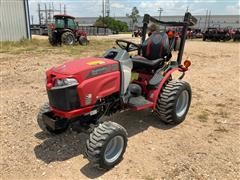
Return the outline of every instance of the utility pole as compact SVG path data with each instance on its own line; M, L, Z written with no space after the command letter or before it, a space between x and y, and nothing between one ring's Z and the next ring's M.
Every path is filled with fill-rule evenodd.
M103 27L105 24L104 22L105 18L105 0L102 0L102 19Z
M110 15L110 4L109 0L105 0L105 7L106 17L109 17Z
M34 16L32 14L31 16L31 22L33 26L33 24Z
M206 29L207 21L208 15L208 11L207 9L206 14L204 26L204 32Z
M198 29L202 28L200 27L201 23L201 19L202 19L200 16L198 23Z
M66 5L64 3L64 15L66 15Z
M163 11L163 9L161 8L158 9L159 13L159 22L161 19L161 15Z
M208 21L208 28L210 25L211 13L211 11L209 12Z
M47 26L48 22L47 24L48 20L48 16L47 5L45 2L45 23Z
M39 23L41 26L41 16L40 7L40 3L38 3L38 11Z

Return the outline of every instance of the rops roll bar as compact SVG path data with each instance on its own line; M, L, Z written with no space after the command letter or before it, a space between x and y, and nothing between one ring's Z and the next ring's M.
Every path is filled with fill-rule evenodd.
M177 61L180 66L181 64L182 58L184 50L185 43L187 34L187 30L189 26L193 26L197 23L197 19L188 12L186 12L184 18L183 22L167 21L169 22L161 21L160 21L156 19L155 18L150 16L149 14L145 14L143 20L142 38L142 43L145 41L146 37L147 30L148 24L151 22L160 25L171 26L182 27L181 38L180 48L178 54Z

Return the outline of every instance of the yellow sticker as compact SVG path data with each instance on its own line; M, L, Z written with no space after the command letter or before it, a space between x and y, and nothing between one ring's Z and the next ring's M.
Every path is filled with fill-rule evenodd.
M98 61L93 61L86 63L89 65L94 66L98 65L105 64L105 62L100 60L96 60Z

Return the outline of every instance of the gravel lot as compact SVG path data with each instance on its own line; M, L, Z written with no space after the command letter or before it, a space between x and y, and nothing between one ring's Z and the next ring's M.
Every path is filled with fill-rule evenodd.
M191 84L193 93L192 105L185 121L176 127L166 126L157 119L154 119L149 111L118 113L109 118L121 124L127 129L129 136L128 146L123 161L115 168L106 172L94 169L82 155L83 147L85 143L86 135L69 131L59 136L49 136L41 132L36 122L36 116L39 106L47 100L44 84L45 72L50 66L61 64L66 60L79 57L100 55L106 49L112 47L113 42L101 44L105 39L97 39L87 47L59 47L53 48L48 45L44 46L39 45L35 46L29 45L18 47L14 47L0 52L1 107L0 111L1 135L1 141L0 178L5 179L85 179L89 178L110 179L204 179L240 179L240 112L240 90L239 82L240 58L239 54L240 44L231 42L222 43L195 41L187 41L184 56L191 58L192 64L184 79Z

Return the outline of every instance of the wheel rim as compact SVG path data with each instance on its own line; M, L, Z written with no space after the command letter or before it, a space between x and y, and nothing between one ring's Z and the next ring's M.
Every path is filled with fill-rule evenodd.
M112 138L107 145L107 146L104 153L104 158L106 162L111 163L115 162L120 156L123 150L124 144L124 140L122 136L116 136Z
M84 38L80 38L79 42L81 43L79 44L86 45L87 44L87 40Z
M65 44L73 44L73 37L70 35L69 34L66 38L65 42L67 43Z
M181 117L186 113L189 101L189 94L187 90L184 90L184 92L183 90L178 98L176 106L176 113L178 117Z

